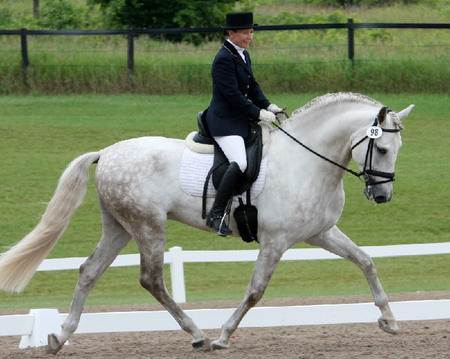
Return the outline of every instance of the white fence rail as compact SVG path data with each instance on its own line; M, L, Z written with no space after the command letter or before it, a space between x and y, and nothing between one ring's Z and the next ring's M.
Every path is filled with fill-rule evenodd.
M363 323L375 323L380 314L378 309L371 303L356 303L352 304L273 307L256 307L251 309L240 323L240 327L268 327ZM158 331L180 330L179 325L167 311L144 311L136 312L87 313L82 315L75 334ZM59 333L61 324L68 314L59 314L56 309L39 309L30 311L29 315L16 315L0 317L0 336L22 335L19 348L46 346L48 333ZM450 300L411 301L395 302L390 303L392 310L398 321L450 319ZM220 329L222 325L233 313L234 309L212 309L186 310L187 315L191 317L198 326L203 329Z
M259 327L328 324L338 324L375 322L379 314L373 303L359 303L353 304L280 307L262 307L252 308L241 323L240 327ZM92 313L82 314L79 326L76 333L95 333L149 331L180 330L179 326L166 311L147 312L101 313ZM19 348L47 345L47 337L49 333L59 332L62 321L66 318L68 314L59 314L56 309L33 309L26 315L0 316L0 336L22 336ZM258 250L216 251L184 251L179 247L173 247L165 254L164 263L170 264L173 296L177 302L186 302L183 264L189 262L227 262L256 261ZM399 321L416 320L450 319L450 299L429 301L391 302L391 308ZM362 247L371 257L450 254L450 242L444 243ZM187 310L188 315L203 329L218 329L229 317L234 309L210 309L208 310ZM289 249L281 260L315 260L340 258L321 249ZM87 258L45 259L38 270L44 271L77 269ZM112 265L113 267L139 265L139 254L120 255Z
M207 262L241 262L256 261L259 250L237 250L215 251L183 251L181 247L172 247L164 256L164 264L170 264L170 270L172 289L172 295L175 301L179 303L186 303L186 296L184 274L184 263ZM360 247L373 258L380 257L385 257L446 254L450 254L450 242L442 243L415 244L405 245L371 246ZM339 259L341 258L320 248L306 248L304 249L289 249L283 256L281 260L312 260ZM67 258L45 259L37 270L44 271L65 270L78 269L87 258L77 257ZM118 256L111 266L115 267L139 265L140 258L139 254L129 254Z

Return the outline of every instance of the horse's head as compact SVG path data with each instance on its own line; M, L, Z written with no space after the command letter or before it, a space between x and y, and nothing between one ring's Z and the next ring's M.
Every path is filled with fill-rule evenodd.
M408 116L414 105L410 106L397 114L386 107L382 107L371 126L360 131L358 135L352 142L352 157L357 163L361 171L360 175L364 178L365 185L364 193L367 198L378 203L383 203L391 200L393 192L394 170L398 153L402 143L400 133L403 128L402 124L402 120Z

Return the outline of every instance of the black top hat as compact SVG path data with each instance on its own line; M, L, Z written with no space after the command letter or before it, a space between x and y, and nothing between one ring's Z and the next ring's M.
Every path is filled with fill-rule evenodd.
M245 29L257 27L259 25L253 23L253 13L251 12L237 12L233 13L227 13L226 15L226 19L227 23L223 26L221 26L225 29Z

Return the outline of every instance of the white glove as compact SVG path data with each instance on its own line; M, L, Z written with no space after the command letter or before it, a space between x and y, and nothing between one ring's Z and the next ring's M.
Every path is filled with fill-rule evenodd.
M260 110L259 120L271 124L276 121L276 118L274 113L263 109Z
M278 107L278 106L274 104L270 104L267 109L269 111L275 114L277 114L283 111L284 110Z

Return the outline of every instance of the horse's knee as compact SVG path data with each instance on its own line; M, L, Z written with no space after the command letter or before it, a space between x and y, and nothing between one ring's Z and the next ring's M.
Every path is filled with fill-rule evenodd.
M377 270L375 265L372 259L369 256L363 260L361 264L361 267L365 273L368 273L373 276L377 276Z
M374 263L370 256L363 252L356 256L349 256L348 259L356 264L363 272L376 274L376 268Z

